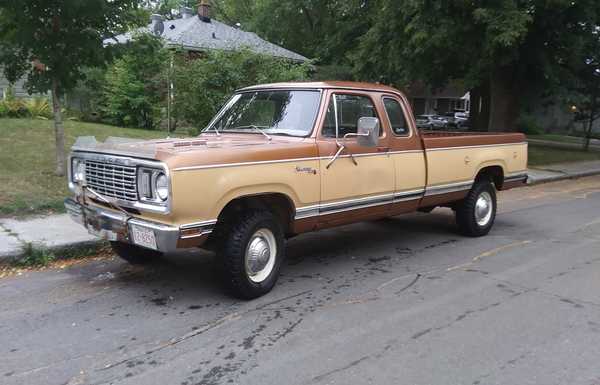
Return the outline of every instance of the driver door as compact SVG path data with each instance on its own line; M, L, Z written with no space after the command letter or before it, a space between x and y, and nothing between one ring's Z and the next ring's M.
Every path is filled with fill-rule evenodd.
M362 92L330 91L327 96L329 101L325 116L317 137L321 175L321 198L319 224L320 228L385 216L393 197L395 185L395 176L394 163L389 154L389 136L382 123L382 106L378 104L380 96L374 93ZM379 141L376 147L367 147L359 145L357 137L343 137L347 134L357 133L357 124L360 117L375 117L379 119L380 131ZM346 147L334 161L334 156L339 149L338 143Z

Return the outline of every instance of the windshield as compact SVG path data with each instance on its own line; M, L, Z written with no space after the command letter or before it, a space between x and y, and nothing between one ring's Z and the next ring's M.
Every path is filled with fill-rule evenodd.
M283 135L303 137L310 135L314 125L320 100L320 92L316 91L296 90L297 91L285 90L268 91L245 92L234 95L214 121L203 131L236 132L265 133L269 135Z

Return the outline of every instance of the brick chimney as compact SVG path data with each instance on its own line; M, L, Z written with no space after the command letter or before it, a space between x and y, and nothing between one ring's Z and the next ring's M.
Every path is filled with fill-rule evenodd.
M211 6L209 0L201 0L198 5L198 17L203 21L209 23L211 22Z

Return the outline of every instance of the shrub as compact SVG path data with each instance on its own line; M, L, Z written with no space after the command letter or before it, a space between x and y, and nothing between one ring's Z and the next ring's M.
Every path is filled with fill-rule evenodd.
M519 131L527 135L539 135L543 134L543 130L532 115L524 114L519 117L517 122L517 126Z
M23 246L23 253L21 257L16 261L15 260L15 265L19 267L30 267L45 266L55 260L55 257L53 253L49 252L46 248L34 246L32 243L28 243Z
M48 119L52 118L52 111L51 111L48 99L45 97L33 97L33 98L26 100L24 104L27 110L28 114L31 118L44 119Z
M23 100L18 98L11 98L4 101L7 112L6 116L13 118L18 118L27 117L28 113L26 106Z
M8 116L8 109L4 101L5 100L0 100L0 118L3 118Z
M246 50L232 52L212 51L198 58L181 55L175 57L172 77L174 84L173 116L176 120L185 121L197 128L203 128L223 104L233 91L246 86L263 83L308 80L310 71L310 64L296 64L286 60L253 53Z
M164 80L164 70L168 62L167 52L161 40L151 35L141 35L134 38L133 42L127 47L125 47L123 56L116 60L105 74L105 83L100 102L100 109L103 119L113 124L126 126L141 127L148 129L154 129L160 124L162 101L166 92L166 84Z

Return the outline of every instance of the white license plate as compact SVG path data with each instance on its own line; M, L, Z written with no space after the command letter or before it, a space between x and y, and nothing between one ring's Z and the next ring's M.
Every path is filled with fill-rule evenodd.
M141 246L157 250L157 246L154 231L137 225L131 224L130 227L131 231L131 235L134 243Z

